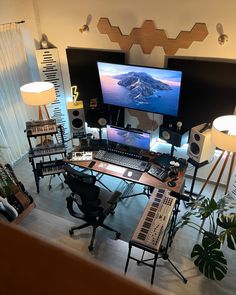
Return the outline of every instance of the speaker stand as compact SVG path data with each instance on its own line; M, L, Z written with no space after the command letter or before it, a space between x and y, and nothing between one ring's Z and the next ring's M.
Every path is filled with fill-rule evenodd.
M197 198L195 199L199 199L198 198L200 194L194 193L194 187L195 183L198 170L200 168L208 164L209 162L207 160L201 163L199 163L190 158L187 161L196 168L194 168L194 173L193 173L191 186L190 191L185 191L185 193L187 193L190 199L192 199L192 195L196 196Z
M173 157L175 148L175 147L172 143L171 148L171 154L170 152L171 157Z
M102 141L102 128L101 127L97 128L99 129L99 140Z
M118 110L116 118L115 125L118 126L119 119L120 115L121 107L119 107Z

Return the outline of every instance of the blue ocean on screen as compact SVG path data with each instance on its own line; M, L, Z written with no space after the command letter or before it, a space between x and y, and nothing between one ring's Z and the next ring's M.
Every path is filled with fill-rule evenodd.
M136 132L129 130L114 127L114 126L107 125L107 136L108 140L119 144L137 148L139 149L148 150L150 149L150 133L144 132Z
M176 116L178 112L180 89L181 79L182 73L178 71L172 71L164 69L151 68L125 65L119 65L103 63L98 63L99 74L104 103L144 111Z

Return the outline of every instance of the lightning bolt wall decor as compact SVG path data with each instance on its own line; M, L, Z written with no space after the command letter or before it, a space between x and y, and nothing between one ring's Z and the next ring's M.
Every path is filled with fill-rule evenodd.
M79 93L77 89L77 88L76 84L75 86L71 86L71 94L73 99L73 103L76 104L77 101L79 96Z
M208 34L206 24L202 23L196 23L190 31L181 31L176 38L168 38L164 30L156 28L154 22L151 20L145 20L140 28L133 28L129 35L123 35L119 27L111 25L109 19L104 17L99 20L97 27L99 32L103 34L107 34L109 38L112 42L117 42L122 50L126 52L129 51L133 44L139 44L141 47L144 54L150 54L155 46L162 46L166 55L174 55L180 47L186 49L195 41L203 41Z

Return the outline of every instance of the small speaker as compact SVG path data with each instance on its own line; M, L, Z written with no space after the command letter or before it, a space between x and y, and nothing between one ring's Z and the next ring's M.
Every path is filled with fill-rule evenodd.
M112 125L123 127L124 125L124 108L122 108L115 106L107 105L102 103L99 98L93 98L87 99L89 98L84 98L83 102L84 106L85 116L85 120L87 124L88 127L95 128L102 128L106 126L107 124Z
M101 128L106 126L108 122L108 113L103 109L99 108L96 108L92 109L88 109L86 112L86 121L89 127L100 128Z
M202 124L192 128L191 131L189 139L189 144L187 152L187 155L193 160L198 163L201 163L209 160L213 157L215 149L215 147L212 142L211 139L211 130L209 124Z
M83 102L82 101L78 101L76 105L72 102L67 102L67 108L69 120L70 128L71 133L73 138L77 138L84 135L86 133L85 126L85 117L84 113Z
M177 147L178 147L182 146L186 141L187 143L186 135L176 131L168 127L161 125L159 129L159 137L164 140L168 143L169 143Z

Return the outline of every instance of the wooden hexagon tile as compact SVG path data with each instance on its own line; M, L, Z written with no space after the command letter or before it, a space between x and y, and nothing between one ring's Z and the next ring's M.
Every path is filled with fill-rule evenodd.
M202 23L196 23L190 31L181 31L176 38L168 38L164 30L156 28L154 22L151 20L145 20L140 28L133 28L129 35L123 35L119 27L111 25L109 19L104 17L99 20L97 27L101 34L107 34L111 42L117 42L122 50L126 52L129 51L133 44L139 44L141 47L144 54L150 54L155 46L162 46L166 55L174 55L180 47L186 49L195 41L203 41L208 34L206 24Z

